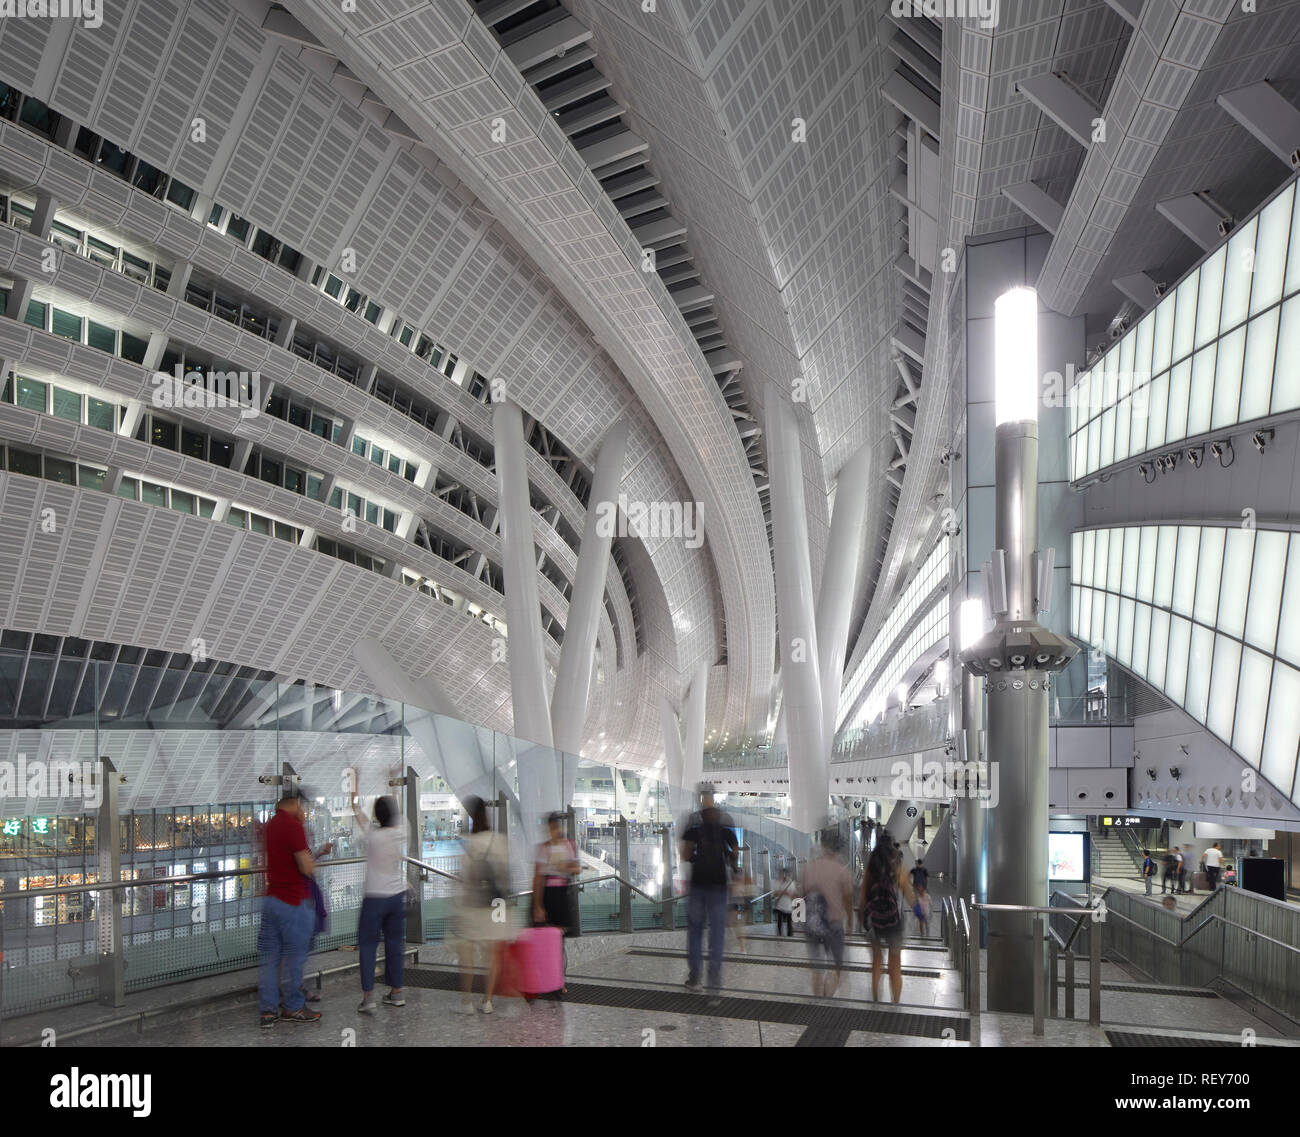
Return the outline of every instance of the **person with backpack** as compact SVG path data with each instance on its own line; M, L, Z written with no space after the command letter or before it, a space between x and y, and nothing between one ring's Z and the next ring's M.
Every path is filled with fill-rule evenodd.
M1148 896L1152 895L1153 879L1156 874L1156 864L1148 849L1143 849L1144 860L1142 866L1142 873L1145 883L1145 894Z
M833 966L829 972L817 968L813 974L813 994L822 997L831 997L837 989L843 964L845 925L846 917L850 919L853 909L853 878L839 851L839 835L831 830L823 838L819 856L810 859L806 867L804 879L806 930L813 958L820 963L822 955L829 956Z
M911 872L911 879L913 887L916 890L928 888L928 871L924 866L923 860L919 859Z
M704 927L708 923L710 952L707 988L714 999L720 986L727 918L728 873L736 871L738 862L738 841L733 830L725 825L710 793L703 796L701 811L683 833L680 852L682 865L691 865L688 898L688 974L686 988L699 991L703 959Z
M507 945L514 937L514 931L506 915L504 903L509 893L508 849L505 839L492 831L485 802L476 796L463 802L472 828L465 841L464 886L456 917L456 934L462 981L462 1000L459 1013L473 1014L472 994L476 948L488 956L488 971L484 999L478 1010L485 1014L494 1013L492 1000L502 973Z
M1175 852L1177 859L1177 881L1178 885L1177 890L1180 893L1186 893L1190 890L1187 887L1187 855L1182 851L1180 847L1176 847Z
M1162 895L1172 888L1176 893L1177 875L1177 852L1176 847L1167 851L1163 859L1162 886Z
M903 892L915 912L916 902L907 874L903 870L901 856L895 855L893 844L881 842L872 854L863 877L861 899L863 925L872 940L872 982L873 1000L878 1001L884 949L888 948L888 968L893 1003L900 1003L902 990L901 955L903 936L903 912L898 893Z

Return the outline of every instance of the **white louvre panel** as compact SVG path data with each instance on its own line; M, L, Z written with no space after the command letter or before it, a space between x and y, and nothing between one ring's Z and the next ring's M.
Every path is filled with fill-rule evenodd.
M178 28L152 104L150 118L141 134L141 144L168 150L170 156L169 168L186 184L197 187L202 185L206 177L208 164L235 109L228 95L212 85L213 63L230 18L207 18L208 5L194 5ZM201 115L207 128L208 118L214 115L221 116L221 121L211 124L210 143L196 144L190 137L194 118ZM171 122L173 131L170 137L154 127L155 115L161 121Z
M153 79L152 70L143 62L151 56L123 53L120 46L128 41L130 25L138 10L115 6L105 6L103 26L94 30L79 26L74 30L73 39L93 37L111 52L107 69L101 64L97 71L107 73L108 83L101 83L98 102L93 116L108 137L119 140L119 144L130 150L138 131L146 96Z
M589 456L613 414L635 402L618 370L590 342L590 334L519 250L496 230L483 239L489 220L472 206L462 186L452 191L336 101L316 105L329 119L310 152L299 150L299 163L334 154L332 132L338 131L346 170L331 169L323 207L302 210L298 179L278 201L216 194L223 203L318 259L326 259L344 237L320 216L338 200L340 215L378 220L378 236L370 242L351 237L357 249L368 249L356 283L384 303L397 303L408 320L407 297L426 302L431 331L482 369L494 374L499 362L520 380L531 412L540 402L555 406L551 422L578 455ZM144 107L137 144L141 157L204 189L210 157L221 149L223 124L234 122L240 132L229 166L213 173L218 181L232 173L247 150L247 194L261 193L267 159L274 156L282 119L268 147L251 147L256 128L245 129L236 110L259 67L285 80L294 75L293 52L276 48L263 55L266 37L224 3L189 4L168 53L194 55L187 78L192 88L202 84L186 114L218 107L206 115L210 142L205 149L173 140L167 152L158 152L166 131L154 133L152 103ZM99 172L80 206L147 238L156 227L163 244L188 254L198 245L197 261L217 266L210 270L270 296L282 291L297 304L312 291L244 251L231 254L232 243L202 229L168 207L145 201L116 178ZM666 546L659 555L676 611L693 626L688 651L707 656L716 649L717 582L705 555ZM357 209L349 205L360 188L346 181L374 155L410 166L412 184L430 204L411 231L397 223L394 210ZM324 332L335 325L404 381L429 385L428 368L334 303L316 295L312 315L300 315ZM663 457L658 428L639 408L635 416L637 466L626 481L629 492L650 501L659 493L690 497L679 475ZM356 391L294 359L290 384L337 399L337 406L361 410L389 435L402 426L400 412L378 407ZM133 370L129 365L99 361L38 336L30 342L34 352L51 369L92 378L106 367L118 383ZM176 335L231 344L229 329L215 326L180 306L170 326ZM544 316L543 329L570 340L546 355L555 371L535 371L531 320ZM451 409L482 436L488 412L462 396ZM182 45L188 35L199 45L210 44L224 23L230 24L221 56L206 58ZM539 456L529 455L530 475L551 493L562 481ZM402 273L402 287L376 285L371 264L393 266L386 279ZM149 71L155 87L167 86L167 78L154 76L159 61L135 55L136 68ZM567 492L559 501L570 523L580 526L581 516ZM493 54L491 40L471 29L467 33L485 58ZM139 297L141 320L156 314L158 299ZM103 299L111 305L125 302L116 282L109 282ZM128 142L97 122L93 108L85 122L118 142ZM283 91L306 92L317 81L300 76ZM260 81L242 102L250 109L265 98ZM178 90L157 91L156 101L180 106ZM732 638L733 659L746 655L743 635ZM679 653L665 650L655 654L675 670ZM267 345L243 342L239 351L268 353ZM422 30L441 19L436 11L421 15ZM135 51L133 36L120 41L124 54ZM664 645L673 641L671 623L664 622ZM22 129L0 123L0 130L26 136ZM556 386L568 392L568 401L553 397ZM275 229L283 209L287 228ZM69 155L57 160L85 167ZM472 259L482 248L489 254L485 260ZM73 82L71 68L59 82ZM229 99L220 102L223 80ZM197 155L193 171L184 165ZM295 232L298 223L315 227ZM366 22L359 13L351 26Z
M44 47L53 26L48 19L0 19L0 78L22 90L31 91L36 85L37 71ZM89 74L98 76L102 68L96 65Z

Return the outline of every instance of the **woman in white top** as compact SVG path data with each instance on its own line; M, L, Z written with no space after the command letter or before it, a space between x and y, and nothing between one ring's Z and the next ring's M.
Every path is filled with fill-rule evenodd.
M389 797L378 797L373 804L377 828L372 828L354 792L353 810L364 839L367 859L363 901L358 924L358 943L363 1000L357 1010L365 1015L377 1009L373 997L377 950L381 933L385 944L385 981L391 989L382 1001L386 1006L400 1007L405 1005L402 989L404 960L406 883L402 866L403 832L398 822L398 811L395 801Z
M492 831L485 803L476 796L464 802L471 824L471 833L465 842L464 885L456 916L456 932L462 979L462 1013L473 1013L472 994L475 948L479 947L488 954L489 964L485 997L479 1009L488 1015L493 1012L492 1000L501 972L507 943L515 937L515 931L508 918L507 901L510 883L507 843L501 835Z
M787 937L793 937L793 926L792 917L794 900L799 894L798 886L791 876L789 868L782 867L780 880L773 890L777 929L777 936L781 934L782 925L787 928Z

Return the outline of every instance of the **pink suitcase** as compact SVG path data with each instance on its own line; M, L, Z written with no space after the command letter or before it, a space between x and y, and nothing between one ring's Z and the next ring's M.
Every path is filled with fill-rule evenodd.
M563 934L561 928L550 926L523 929L512 946L512 954L515 965L515 977L518 988L527 998L559 991L564 987L564 974L562 944Z

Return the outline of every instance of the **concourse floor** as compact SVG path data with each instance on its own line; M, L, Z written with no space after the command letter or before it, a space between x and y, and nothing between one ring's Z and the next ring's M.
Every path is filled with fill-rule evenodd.
M253 1002L221 1002L136 1024L110 1027L70 1041L66 1045L145 1047L249 1046L258 1048L364 1046L903 1046L971 1046L971 1019L961 1008L960 980L938 940L910 939L903 948L903 1002L890 1005L887 974L881 980L882 1003L871 999L871 949L858 934L849 938L839 990L832 999L813 997L809 947L803 937L777 937L771 926L750 929L743 953L733 933L728 936L722 988L715 999L685 989L685 936L680 932L638 937L592 958L573 959L564 1000L496 999L494 1014L464 1013L457 972L439 958L439 949L422 948L423 960L407 967L405 1008L378 1007L373 1015L358 1014L359 986L355 971L324 977L319 1024L278 1023L268 1030L259 1027ZM1043 1038L1034 1038L1029 1016L984 1013L978 1022L981 1046L1043 1046L1202 1045L1238 1041L1245 1030L1253 1030L1261 1045L1300 1045L1211 990L1167 988L1140 982L1113 963L1102 964L1102 1026L1087 1024L1087 962L1078 967L1077 1020L1047 1019Z

